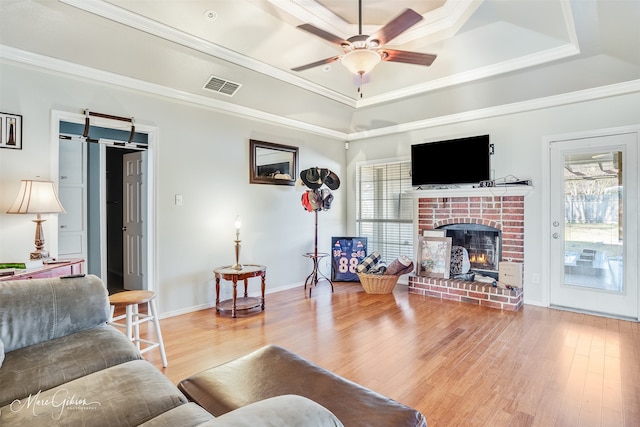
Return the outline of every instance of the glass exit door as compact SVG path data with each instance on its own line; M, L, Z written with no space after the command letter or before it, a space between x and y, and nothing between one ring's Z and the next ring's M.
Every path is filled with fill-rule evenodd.
M552 142L550 150L551 178L551 270L550 299L552 305L617 316L637 318L637 221L637 199L636 134L622 134L602 137Z

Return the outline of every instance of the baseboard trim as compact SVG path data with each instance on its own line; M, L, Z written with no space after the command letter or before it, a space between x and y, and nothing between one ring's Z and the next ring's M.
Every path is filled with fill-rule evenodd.
M190 313L215 307L215 301L211 301L206 303L188 307L181 309L164 312L159 314L159 318L162 319L173 317ZM299 282L286 285L275 287L267 287L265 291L265 295L287 290L298 287L304 286L304 282ZM257 296L252 294L249 296Z

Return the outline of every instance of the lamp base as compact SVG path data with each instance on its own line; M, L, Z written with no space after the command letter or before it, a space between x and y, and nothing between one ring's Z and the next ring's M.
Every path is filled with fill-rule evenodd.
M48 259L50 258L49 252L45 250L40 250L40 249L30 253L30 258L31 260Z
M235 270L241 270L243 269L243 265L237 263L231 266L231 268Z
M47 220L41 218L40 214L37 214L37 218L31 221L36 222L35 243L35 251L30 253L30 259L33 260L46 259L50 258L49 252L44 249L45 242L43 228L41 224Z

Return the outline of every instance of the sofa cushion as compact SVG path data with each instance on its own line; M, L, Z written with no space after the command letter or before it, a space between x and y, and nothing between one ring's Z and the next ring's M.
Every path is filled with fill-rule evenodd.
M52 278L8 281L0 282L0 338L4 343L6 353L41 342L95 327L106 322L110 314L107 288L97 276L89 275L81 278Z
M139 427L174 427L178 426L183 427L197 427L215 418L212 415L196 404L192 402L190 402L184 405L181 405L161 414L154 418L140 425Z
M115 365L133 360L142 359L134 344L121 332L108 324L37 344L7 353L5 362L0 370L0 407L9 403L14 399L22 397L55 387L69 381Z
M15 400L0 409L0 423L3 427L46 426L56 425L73 426L136 426L150 420L163 413L186 403L186 399L169 379L147 361L136 360L111 367L74 380L54 388Z
M341 422L350 427L354 426L409 427L426 426L426 421L420 412L330 372L281 347L270 345L257 350L247 355L195 375L180 382L178 386L189 398L202 406L216 417L236 409L261 400L280 395L289 394L304 396L323 406L336 415Z
M229 426L238 427L301 427L342 427L343 425L339 419L327 409L313 401L302 396L290 395L283 395L256 402L227 413L203 424L201 427Z

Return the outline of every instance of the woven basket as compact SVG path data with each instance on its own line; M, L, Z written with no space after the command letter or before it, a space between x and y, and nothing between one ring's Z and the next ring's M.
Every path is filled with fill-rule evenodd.
M398 280L399 276L393 275L371 274L361 273L357 273L361 283L365 291L370 294L388 294L392 292Z

